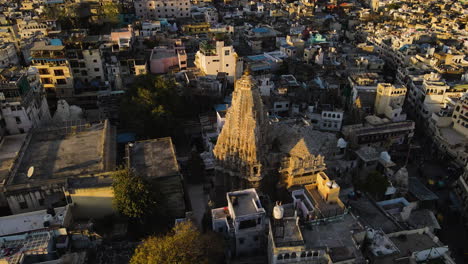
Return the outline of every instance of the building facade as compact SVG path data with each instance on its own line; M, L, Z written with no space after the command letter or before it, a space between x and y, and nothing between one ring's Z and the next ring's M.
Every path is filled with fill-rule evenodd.
M135 12L136 16L143 19L171 18L186 18L190 17L190 13L191 3L189 0L173 0L169 1L153 0L134 0Z

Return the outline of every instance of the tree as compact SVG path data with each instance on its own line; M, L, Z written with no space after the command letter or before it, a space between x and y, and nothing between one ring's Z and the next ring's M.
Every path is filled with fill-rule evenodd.
M133 218L141 218L145 216L148 216L154 213L157 205L156 198L151 190L151 186L141 177L137 175L132 171L128 169L123 169L113 173L113 183L112 185L114 192L113 206L123 215Z
M209 233L201 234L191 221L186 221L176 225L167 235L160 237L156 236L152 236L146 239L136 248L135 252L130 261L131 264L136 264L157 263L161 264L178 263L182 264L201 263L219 263L222 259L224 254L223 239L214 233Z
M177 124L177 118L187 115L188 109L187 104L183 104L183 98L177 92L177 86L174 80L163 76L145 75L140 75L128 89L122 99L120 106L120 115L122 126L133 129L140 137L145 137L152 138L172 135L176 128Z
M383 175L380 173L376 171L372 171L370 172L369 172L363 185L363 189L374 197L374 198L378 199L384 195L389 185L388 179Z
M102 5L98 10L99 17L102 22L104 22L116 24L119 22L119 16L120 12L118 4L113 2L106 2L102 4Z

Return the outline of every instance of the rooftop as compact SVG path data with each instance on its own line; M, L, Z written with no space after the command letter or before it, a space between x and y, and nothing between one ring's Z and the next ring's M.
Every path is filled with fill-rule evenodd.
M18 167L17 173L9 178L9 185L24 184L32 184L41 185L45 184L43 180L50 180L54 182L60 182L69 177L87 175L97 173L101 173L111 169L115 162L109 159L112 155L111 142L109 125L106 123L88 124L84 124L76 126L51 127L38 131L33 132L29 143L24 150L24 154ZM35 167L32 177L26 176L31 167Z
M326 223L328 224L311 225L302 229L302 234L306 244L306 248L310 249L319 248L323 248L325 247L331 249L333 257L335 261L353 258L361 255L355 244L352 235L357 232L363 231L363 228L354 216L350 214L346 214L342 220Z
M271 225L274 242L276 247L285 247L303 245L304 243L300 228L297 221L295 217L288 217L281 220L284 227L284 232L282 227L276 229L273 221Z
M10 170L13 166L15 160L20 150L26 139L27 134L20 134L14 135L4 137L4 139L1 144L0 147L0 184L6 179L9 174Z
M42 210L8 216L0 217L0 236L4 236L23 233L39 230L45 228L44 223L45 221L49 221L50 227L58 226L56 227L62 227L66 225L67 217L68 212L69 214L69 209L68 204L67 206L54 208L56 216L52 218L47 217L47 210Z
M250 189L242 190L240 191L228 192L227 195L228 204L233 207L234 213L234 217L238 217L248 215L256 214L260 212L265 212L261 204L258 196L255 189Z
M150 178L173 176L179 174L179 166L177 162L174 147L170 137L134 142L131 147L127 144L127 154L129 157L130 166L136 170L138 174L144 175Z

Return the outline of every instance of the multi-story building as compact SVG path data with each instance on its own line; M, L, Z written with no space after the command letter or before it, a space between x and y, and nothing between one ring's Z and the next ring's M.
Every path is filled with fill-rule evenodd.
M407 91L406 87L399 85L394 85L387 83L379 83L377 86L377 92L375 102L374 110L376 115L383 115L388 118L394 121L401 121L406 119L406 115L402 112L403 110L403 105Z
M74 94L74 86L73 77L69 61L66 57L65 50L65 46L62 45L60 41L56 42L48 43L44 41L40 41L35 43L34 47L31 50L31 56L32 58L31 65L38 69L41 81L49 98L71 98Z
M21 38L28 38L37 35L38 33L44 35L42 36L47 36L50 29L48 25L45 22L41 22L37 20L21 20L17 22L18 28L18 32Z
M185 193L183 185L183 178L176 157L175 150L170 137L140 141L127 145L126 152L128 159L128 168L134 169L136 173L146 178L156 186L156 191L165 197L162 206L171 217L184 217L186 208L185 201Z
M6 132L11 135L16 134L28 132L32 127L37 127L42 124L49 122L51 118L47 102L44 95L42 86L40 84L37 70L33 68L29 69L9 68L11 69L3 69L0 73L0 84L1 110L4 120L6 128Z
M234 256L239 256L260 253L265 243L264 235L267 226L266 219L266 212L262 205L259 197L255 189L252 188L238 191L228 192L226 195L228 206L214 209L211 211L212 217L212 227L214 231L224 233L230 240L230 248Z
M185 51L185 47L182 45L182 41L179 38L171 43L167 46L162 46L154 47L151 53L150 62L150 67L151 73L157 74L160 73L166 73L172 70L185 70L187 67L187 55Z
M19 65L20 61L18 55L17 56L15 45L12 43L4 43L0 45L0 68L7 68L13 66Z
M454 184L454 190L455 192L462 202L463 209L462 213L465 219L468 219L468 165L466 165L464 169L464 172L458 179Z
M172 0L168 1L156 0L134 0L135 12L136 16L143 19L171 18L186 18L190 16L191 1L187 0Z
M340 131L341 129L344 116L344 112L341 110L332 110L334 111L328 110L329 111L325 110L321 112L321 118L319 123L319 127L321 130L336 131Z
M207 75L212 76L217 76L218 73L223 72L227 74L228 80L232 83L242 75L243 65L241 59L237 54L234 49L232 45L228 45L223 41L216 41L215 43L211 42L202 42L198 51L195 56L195 64L201 71Z

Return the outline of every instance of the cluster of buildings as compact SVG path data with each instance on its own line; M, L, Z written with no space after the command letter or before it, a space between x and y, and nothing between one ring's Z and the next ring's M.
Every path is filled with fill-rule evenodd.
M177 151L171 137L137 141L119 133L118 100L140 75L168 75L174 77L180 94L209 111L199 113L199 120L181 121L184 135L192 142L201 142L197 148L204 165L211 228L226 239L227 258L244 263L453 263L455 251L439 239L441 225L435 190L426 186L427 179L413 171L427 159L441 161L455 176L448 188L460 202L462 217L468 217L468 96L468 30L466 1L394 1L390 0L348 1L231 1L145 0L60 1L28 0L20 3L0 0L0 206L13 215L0 217L0 262L13 263L84 263L87 255L83 249L96 247L99 240L89 227L85 232L78 227L79 220L100 219L116 213L112 205L113 194L111 174L123 165L159 187L164 214L179 220L193 209L186 180L183 172L187 153ZM68 20L50 13L73 9L80 10ZM102 6L121 12L114 19L106 18ZM419 149L424 156L413 155Z

